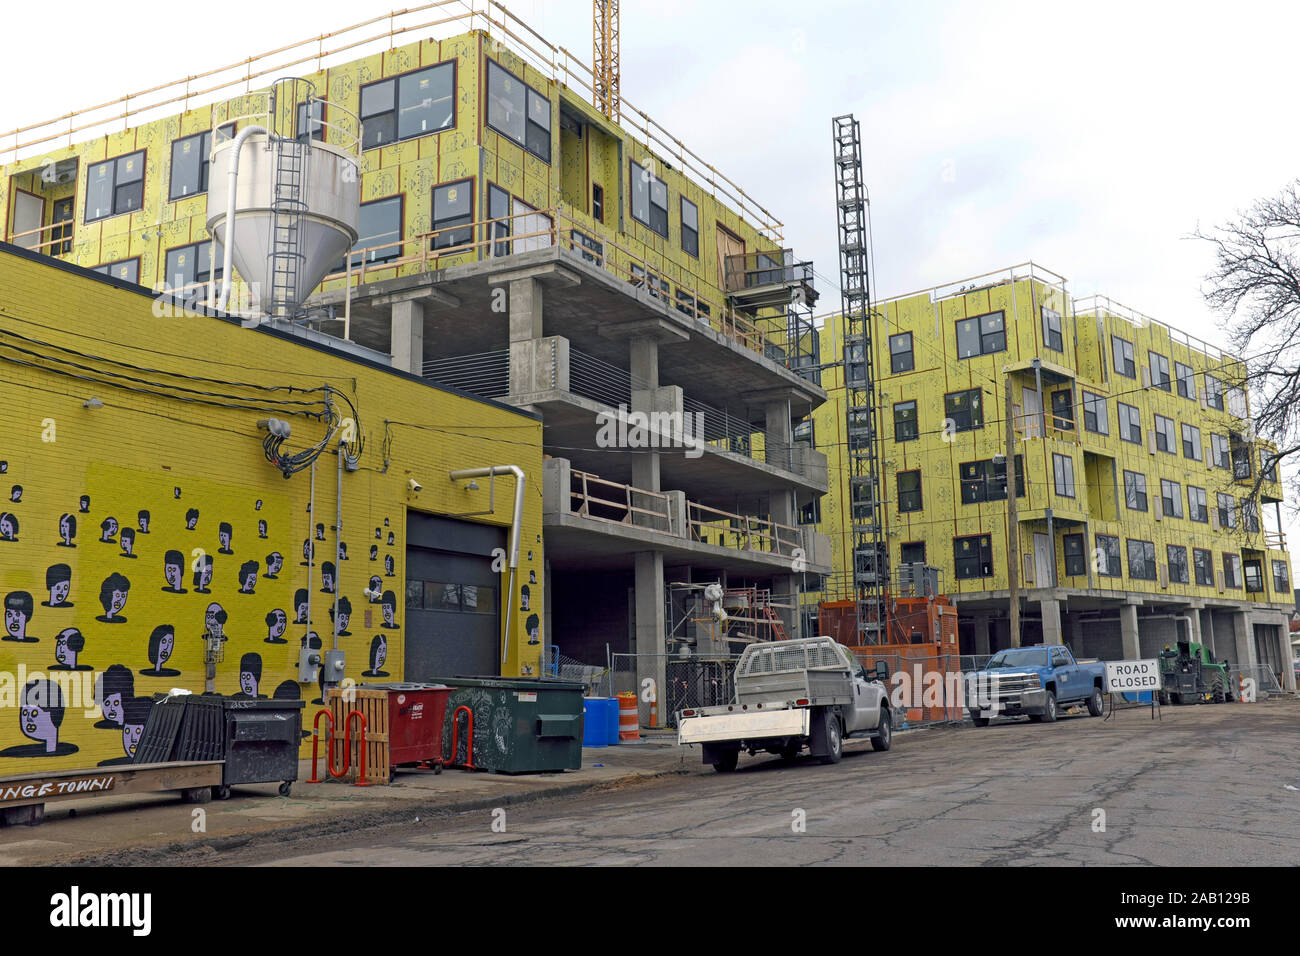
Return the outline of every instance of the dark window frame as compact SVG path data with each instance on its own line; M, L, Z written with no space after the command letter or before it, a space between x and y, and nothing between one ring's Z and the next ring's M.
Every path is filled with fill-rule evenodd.
M1109 429L1107 403L1106 396L1082 390L1082 399L1084 423L1085 430L1109 437Z
M358 102L358 117L364 130L368 127L372 130L377 128L376 121L391 114L393 138L373 143L362 142L361 147L363 151L376 148L381 148L402 142L455 129L458 121L458 63L456 57L436 63L424 66L365 84L360 87ZM441 128L416 132L401 136L399 118L403 108L400 98L401 80L428 71L437 71L447 67L451 68L450 96L452 109L449 123ZM392 108L365 113L363 104L368 90L375 89L386 84L392 84Z
M363 263L367 266L391 261L401 257L402 246L398 245L392 246L380 252L376 252L367 247L354 244L349 254L352 258L352 269L360 269ZM359 204L359 210L385 203L397 201L398 215L396 233L398 242L405 240L405 192L391 196L382 197ZM347 260L346 256L333 268L333 272L342 272L347 270ZM358 235L357 244L365 241L366 237ZM360 224L360 212L357 223Z
M1182 501L1182 486L1180 482L1161 478L1160 485L1162 512L1164 517L1182 519L1184 515Z
M1060 313L1044 304L1040 308L1045 348L1064 353L1063 321Z
M954 575L957 580L974 580L994 576L991 540L991 534L959 536L953 538ZM973 542L973 554L961 555L961 542ZM978 573L968 573L973 570Z
M91 271L123 281L139 285L139 271L141 256L136 256L101 264L91 268ZM128 278L114 275L112 271L113 267L119 266L127 263L134 263L134 278Z
M959 494L962 505L966 505L1007 500L1007 472L1005 460L997 463L992 458L959 463ZM1023 455L1016 454L1015 458L1016 480L1016 498L1025 498Z
M143 206L145 179L147 171L148 149L140 149L88 164L86 195L83 207L83 224L102 221L120 215L128 215L141 210ZM109 190L110 197L109 212L102 215L92 216L89 211L92 194L90 180L91 170L105 164L111 164L113 177ZM140 166L140 174L138 179L133 179L124 183L119 180L119 165L124 161L139 156ZM123 189L129 186L138 189L138 196L134 205L129 208L118 208L119 197Z
M1189 584L1188 558L1186 546L1166 544L1166 559L1169 584ZM1178 561L1174 561L1176 553L1181 556ZM1176 577L1176 568L1179 572Z
M894 442L901 442L919 439L919 412L917 400L910 400L893 404L894 420ZM900 409L908 405L912 406L911 431L911 435L900 435ZM908 420L904 419L902 423L906 424Z
M1243 587L1240 575L1242 564L1240 554L1222 552L1224 581L1225 588L1239 589Z
M1117 401L1117 416L1120 429L1119 436L1121 440L1129 443L1142 445L1142 431L1140 410L1135 406ZM1132 436L1136 431L1136 437Z
M1126 547L1129 565L1128 577L1135 580L1147 580L1154 581L1157 577L1154 542L1149 540L1127 538ZM1134 545L1140 545L1140 563L1135 568L1134 555Z
M903 513L911 513L923 510L923 497L922 474L920 470L899 471L896 475L896 482L898 501L898 512ZM904 489L903 484L905 476L915 476L915 487Z
M668 206L671 196L671 192L666 182L658 177L650 168L639 163L634 159L629 159L629 174L633 181L629 184L628 197L630 215L633 220L665 239L669 238ZM635 183L638 179L645 184L646 219L641 218L637 213L637 202L638 192ZM654 201L655 185L661 186L664 191L664 203L661 207Z
M679 196L679 211L681 218L681 247L684 252L698 260L700 256L699 243L699 206L684 196ZM685 214L687 205L694 209L696 225L692 228L687 225ZM687 243L688 234L693 237L691 245Z
M1274 583L1274 590L1279 594L1286 596L1292 594L1288 567L1286 560L1276 559L1272 559L1272 568Z
M1144 512L1149 512L1148 486L1145 473L1123 470L1124 492L1126 509ZM1140 500L1140 505L1132 503ZM1135 480L1130 482L1130 476ZM1139 482L1135 479L1140 479L1140 488Z
M962 360L980 357L1007 351L1008 346L1005 310L995 310L955 321L955 331L957 346L957 359ZM980 349L963 356L961 343L962 339L962 323L976 322L974 332ZM985 320L996 316L1000 319L1001 327L992 331L985 331ZM989 347L989 341L996 342L999 335L1001 339L1001 347Z
M1087 574L1087 553L1084 535L1080 533L1062 535L1062 541L1065 575L1071 577L1083 576Z
M1193 548L1193 572L1196 585L1204 587L1214 587L1214 572L1213 553L1210 549Z
M1116 373L1125 377L1136 379L1137 373L1133 343L1119 336L1112 333L1112 362Z
M1153 412L1154 424L1153 432L1155 436L1157 451L1174 455L1178 455L1178 435L1175 420ZM1167 424L1167 429L1162 427L1162 423Z
M923 541L913 541L911 542L903 542L900 546L900 563L904 564L919 563L926 564L926 543ZM911 562L907 558L907 549L913 549L920 548L920 556L919 561L914 558Z
M946 393L944 397L945 418L954 422L956 432L961 432L979 430L984 427L983 408L983 394L981 388L975 388ZM968 405L966 409L955 412L952 407L952 401L962 399L967 401ZM960 427L961 423L958 419L957 414L961 414L968 423L965 427ZM978 423L975 419L978 414Z
M914 346L913 333L909 331L894 334L889 336L888 341L891 365L891 374L896 374L911 371L915 369L914 354ZM895 342L906 339L907 346L905 350L895 348ZM905 365L902 360L905 355Z
M434 185L431 191L431 218L430 233L436 233L443 229L459 231L430 236L430 249L433 251L455 249L451 254L460 254L474 250L460 247L470 246L474 240L473 233L474 211L476 203L476 185L474 177L467 177L462 179ZM438 192L462 185L468 187L470 208L469 213L439 219L437 212ZM460 235L465 235L464 241L456 241Z
M1189 520L1200 523L1209 523L1208 495L1206 489L1188 484L1187 488L1188 506L1187 516Z
M1152 386L1168 392L1172 392L1172 384L1169 357L1149 349L1148 354L1148 368Z
M1180 433L1182 444L1183 457L1198 462L1203 462L1203 442L1200 428L1184 421L1180 426ZM1189 437L1189 430L1192 436Z
M1195 384L1195 371L1192 367L1174 360L1174 377L1178 394L1185 399L1196 401Z
M199 285L220 280L223 275L223 262L215 257L212 251L215 247L211 238L169 248L163 251L164 269L162 280L164 291L174 292L186 288L193 290ZM189 250L194 256L194 279L177 287L169 285L170 276L167 263L173 253L177 253ZM210 271L206 278L201 278L197 263L201 261L200 251L204 245L209 246Z
M1074 461L1072 456L1053 452L1053 488L1056 495L1072 499L1076 497L1076 488L1074 468ZM1068 490L1062 490L1062 477L1068 481Z
M554 105L549 98L534 88L524 80L491 58L487 58L487 65L484 70L485 96L484 125L548 165L552 165L554 127ZM492 123L491 78L493 69L499 70L524 87L523 128L523 141ZM530 95L547 104L548 125L544 127L534 119ZM545 156L531 145L545 141L546 149ZM530 127L535 127L540 133L530 139Z
M1105 560L1105 570L1098 568L1097 575L1104 577L1121 578L1123 574L1121 559L1120 536L1097 533L1095 537L1096 550L1100 551Z
M1225 411L1224 393L1222 381L1206 372L1204 376L1205 382L1205 397L1207 406L1220 411Z

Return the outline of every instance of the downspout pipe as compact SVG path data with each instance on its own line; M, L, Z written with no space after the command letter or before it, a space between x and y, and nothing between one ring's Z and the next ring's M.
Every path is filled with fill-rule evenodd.
M225 240L223 244L223 259L222 284L217 304L218 311L226 312L231 289L234 220L236 208L236 189L241 150L245 141L254 134L270 135L265 127L251 124L238 132L231 147L231 157L228 173L228 191L225 224Z
M513 475L516 482L508 561L510 572L505 623L503 634L501 663L503 668L508 655L511 619L518 563L526 474L522 468L512 465L499 465L451 471L448 476L452 482L476 478L493 478L498 475Z

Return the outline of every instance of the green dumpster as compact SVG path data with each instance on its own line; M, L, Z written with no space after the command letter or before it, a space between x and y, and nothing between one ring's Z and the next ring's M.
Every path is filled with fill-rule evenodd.
M580 769L583 732L583 683L550 679L492 677L441 678L437 681L451 687L443 731L444 750L449 763L466 765L467 715L455 713L460 706L468 707L473 715L473 767L503 773L555 772ZM452 737L458 727L457 747L453 754Z

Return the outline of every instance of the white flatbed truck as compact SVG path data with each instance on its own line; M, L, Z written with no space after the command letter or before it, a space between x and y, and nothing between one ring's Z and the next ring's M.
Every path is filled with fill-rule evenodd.
M883 662L870 674L847 648L827 636L751 644L737 663L735 675L735 700L730 704L684 709L678 713L678 743L701 745L704 763L712 764L717 772L735 771L741 751L776 753L792 762L805 747L825 764L841 760L844 738L855 735L871 737L873 749L886 752L892 745L892 718L886 686L888 671Z

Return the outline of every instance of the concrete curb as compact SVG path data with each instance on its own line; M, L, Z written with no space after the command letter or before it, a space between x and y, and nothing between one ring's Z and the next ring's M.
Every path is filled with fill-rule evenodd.
M119 847L50 861L47 865L54 867L103 865L134 866L164 863L174 865L183 864L196 857L209 862L215 854L245 846L256 840L267 845L286 842L306 836L319 837L376 828L409 821L416 816L435 818L577 795L680 775L687 771L674 769L631 773L603 780L554 786L521 793L456 800L444 803L430 804L419 800L387 801L365 808L349 808L350 812L331 813L324 819L284 826L271 824L198 841L175 840L155 846Z

